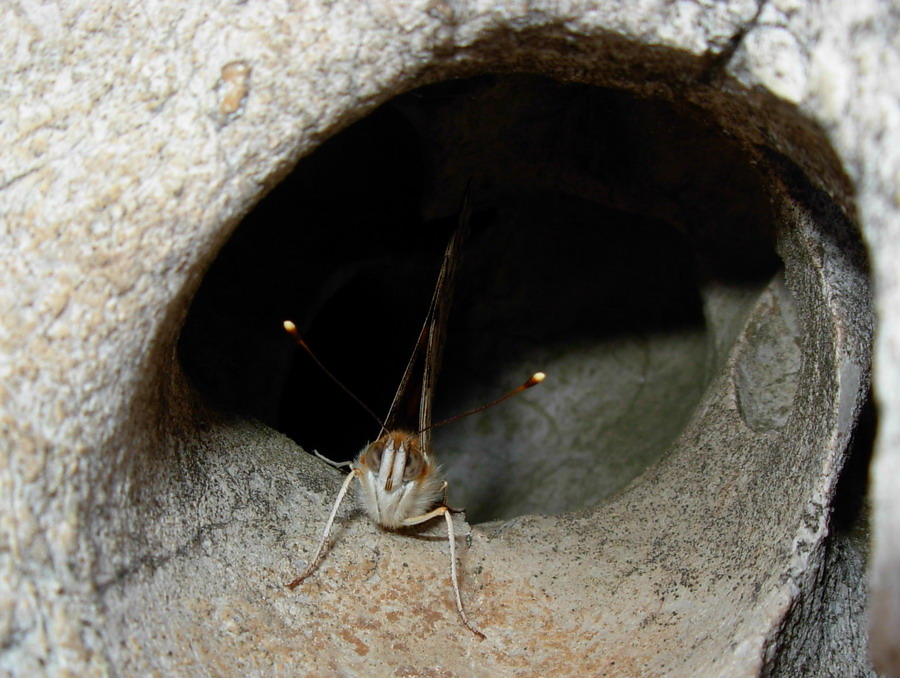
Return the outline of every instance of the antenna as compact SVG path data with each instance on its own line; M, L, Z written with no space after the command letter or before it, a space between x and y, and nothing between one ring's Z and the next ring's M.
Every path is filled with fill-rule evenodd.
M512 397L528 389L541 383L546 378L546 374L542 372L536 372L529 377L526 381L511 391L499 398L489 403L452 417L430 425L412 435L418 435L426 431L449 424L466 417L483 411L495 406Z
M336 384L369 414L376 422L383 432L385 428L384 424L378 416L348 388L329 370L325 366L318 358L308 345L300 336L297 330L295 323L290 320L284 320L283 325L284 329L293 337L298 345L306 351L320 369Z

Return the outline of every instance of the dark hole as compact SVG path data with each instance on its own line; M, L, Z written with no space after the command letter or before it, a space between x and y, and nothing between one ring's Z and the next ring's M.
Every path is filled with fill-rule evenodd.
M195 386L216 407L260 419L335 460L349 459L378 434L378 425L299 350L281 328L282 319L292 318L321 361L380 417L384 417L418 334L466 180L473 178L476 230L468 245L451 316L444 364L436 395L436 418L448 417L501 395L540 368L551 374L546 384L496 409L435 431L435 445L451 483L451 503L465 503L473 520L566 510L601 501L655 461L686 423L721 357L709 354L703 291L711 286L759 289L778 269L772 221L762 182L740 151L689 110L585 85L564 85L535 76L504 75L441 83L404 94L325 142L248 215L211 268L195 300L179 343L180 360Z

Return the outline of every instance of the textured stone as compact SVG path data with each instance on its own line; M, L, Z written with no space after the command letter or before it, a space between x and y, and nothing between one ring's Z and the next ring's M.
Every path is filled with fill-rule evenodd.
M597 675L803 675L812 665L871 672L863 653L859 542L826 539L836 482L868 387L872 327L865 243L875 290L875 382L880 416L874 478L873 652L880 671L898 676L900 512L894 490L900 474L898 211L897 19L890 2L653 2L625 5L567 2L174 3L146 1L102 7L25 3L5 8L0 177L0 427L0 670L13 674ZM222 290L241 289L247 267L289 283L305 323L373 262L364 238L391 238L387 206L364 203L373 222L351 223L330 250L312 187L322 177L347 184L347 210L366 175L350 162L326 175L313 150L386 102L420 85L479 75L448 88L410 93L392 103L422 149L412 214L426 226L453 214L466 178L475 175L483 234L461 286L442 384L448 412L488 399L535 367L547 368L549 382L509 406L440 431L452 492L483 523L470 527L456 515L464 602L487 639L479 642L460 625L452 603L441 524L408 534L378 531L351 502L340 512L333 544L316 574L293 593L283 588L310 556L342 477L272 429L232 411L268 418L291 356L260 286L243 285L260 315L245 326L220 310L245 304ZM302 199L266 248L240 219L298 163ZM833 599L838 581L855 593L846 606ZM216 356L236 355L226 374L216 370Z

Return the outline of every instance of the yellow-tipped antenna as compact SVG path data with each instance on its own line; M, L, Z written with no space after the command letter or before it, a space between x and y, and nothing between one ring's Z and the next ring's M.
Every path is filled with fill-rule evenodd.
M483 411L495 406L512 397L528 389L541 383L546 378L546 374L540 371L534 373L523 383L511 391L494 401L450 418L433 424L415 433L414 435L451 423L463 418Z
M304 340L300 337L295 323L290 320L284 320L283 325L284 329L293 337L298 345L305 350L315 363L323 372L370 415L378 424L382 431L384 431L384 425L380 418L330 371L324 365L318 358Z

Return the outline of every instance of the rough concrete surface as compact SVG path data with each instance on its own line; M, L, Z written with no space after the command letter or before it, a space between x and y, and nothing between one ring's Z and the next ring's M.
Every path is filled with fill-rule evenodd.
M638 3L460 1L194 2L37 3L27 0L3 6L0 187L0 671L10 675L141 675L640 676L871 675L862 610L865 540L829 537L831 504L871 379L880 416L873 469L870 634L876 668L900 676L900 499L900 405L899 144L897 14L889 1ZM483 402L537 366L551 374L546 384L505 407L435 435L455 498L471 512L455 515L463 603L487 639L480 641L459 624L449 586L446 536L437 521L409 534L379 531L351 499L339 513L332 544L315 575L292 593L283 586L306 565L343 477L273 429L292 355L276 324L288 312L312 329L348 288L384 285L404 303L364 302L395 324L422 321L405 303L428 286L428 271L401 269L398 260L428 261L426 235L452 216L467 178L474 177L478 231L458 293L441 386L449 414ZM408 343L360 319L356 346ZM297 413L298 439L323 419L304 407ZM320 400L320 388L301 378L286 387ZM374 143L371 128L387 141L371 157L347 154ZM399 148L416 163L391 165ZM340 418L324 440L342 435Z

